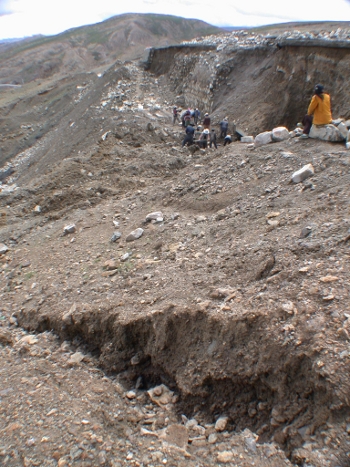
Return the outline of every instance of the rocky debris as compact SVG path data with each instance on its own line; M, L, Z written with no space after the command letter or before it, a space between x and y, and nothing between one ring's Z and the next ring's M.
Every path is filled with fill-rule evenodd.
M292 177L292 181L295 183L299 183L310 177L314 175L314 169L312 165L313 164L308 164L306 165L297 171L293 173Z
M334 125L330 124L328 125L312 125L309 135L310 138L317 139L334 142L340 142L345 140L345 137L339 129Z
M133 231L126 237L126 241L129 242L135 241L136 240L140 238L143 234L144 230L142 228L138 228Z
M350 43L350 28L339 28L335 31L328 31L324 29L317 32L308 31L302 32L296 29L284 31L278 34L272 35L271 33L261 34L244 30L233 31L224 35L212 35L201 38L183 42L183 44L212 45L217 47L217 51L228 49L233 49L250 48L260 46L268 46L275 47L278 45L294 41L307 42L314 41L317 45L318 41L321 44L329 42L343 41L345 43Z

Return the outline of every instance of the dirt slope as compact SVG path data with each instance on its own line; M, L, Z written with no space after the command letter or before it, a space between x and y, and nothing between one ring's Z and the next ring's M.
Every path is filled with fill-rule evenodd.
M165 75L155 76L132 63L125 63L73 91L85 93L44 137L12 160L14 173L2 184L0 242L4 242L1 264L0 364L1 430L0 461L9 466L187 465L291 466L344 467L349 464L349 277L349 157L344 145L295 138L253 149L240 142L203 151L181 148L183 128L171 125L171 107L178 97L173 82ZM311 162L316 174L298 185L290 182L294 171ZM129 234L137 228L144 230L138 239L131 241ZM153 221L146 221L147 214L158 212ZM74 224L71 233L64 233L67 226ZM198 55L186 55L197 63Z

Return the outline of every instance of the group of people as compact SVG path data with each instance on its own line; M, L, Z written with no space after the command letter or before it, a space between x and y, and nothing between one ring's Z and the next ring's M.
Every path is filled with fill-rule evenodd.
M195 110L188 109L180 115L181 111L175 106L173 109L173 123L180 122L180 117L182 125L185 129L185 136L182 142L182 146L196 144L201 148L213 147L217 148L217 137L215 129L211 129L211 119L208 113L204 114L203 120L201 123L201 114L198 108L193 109ZM304 126L302 138L308 138L312 125L326 125L332 123L331 103L329 94L325 93L323 85L317 84L314 89L314 94L309 105L307 113L304 117L302 122ZM232 137L228 132L229 123L226 116L220 123L220 138L223 142L224 147L232 142Z
M185 129L185 136L182 142L182 148L186 145L189 146L196 143L200 148L205 149L209 146L210 148L214 147L217 148L217 137L215 129L211 129L211 119L208 113L205 113L202 123L200 118L201 114L198 108L193 109L195 110L188 109L182 113L181 118L182 125ZM227 135L228 129L228 119L226 116L220 123L220 139L224 139L224 146L231 143L232 141L231 135ZM173 124L180 121L180 112L175 105L173 111Z

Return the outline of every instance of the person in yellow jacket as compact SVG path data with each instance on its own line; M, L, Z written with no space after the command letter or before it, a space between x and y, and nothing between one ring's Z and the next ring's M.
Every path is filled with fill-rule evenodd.
M319 125L324 125L332 123L331 102L329 94L324 92L324 88L321 84L317 84L314 89L314 94L311 100L307 113L304 118L302 122L304 126L303 133L302 137L308 137L312 124Z

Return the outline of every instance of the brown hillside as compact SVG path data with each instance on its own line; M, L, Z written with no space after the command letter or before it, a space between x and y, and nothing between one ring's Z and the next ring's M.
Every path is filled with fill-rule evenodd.
M203 35L220 33L220 29L198 20L186 19L168 15L138 14L126 14L111 18L98 24L71 29L61 34L50 37L39 37L32 40L28 39L14 43L0 45L0 83L25 83L35 79L88 71L105 68L116 60L128 60L140 58L147 47L160 46L176 43Z

